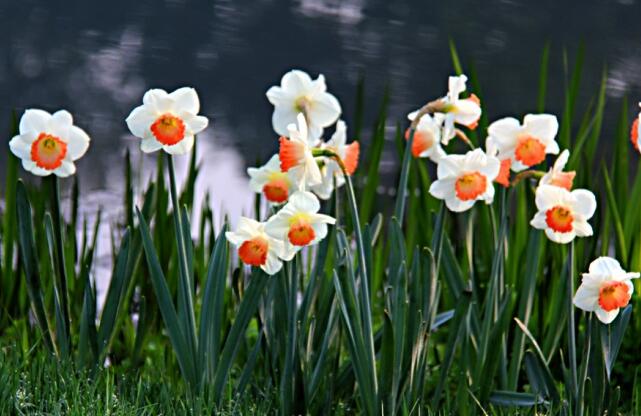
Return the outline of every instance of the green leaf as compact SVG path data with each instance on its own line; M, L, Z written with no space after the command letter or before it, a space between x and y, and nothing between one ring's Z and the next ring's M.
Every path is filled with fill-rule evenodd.
M632 311L632 305L628 305L621 311L619 316L615 321L608 325L604 324L600 324L601 340L601 344L607 376L610 381L611 371L616 359L623 340L624 335L630 320Z
M489 400L491 403L500 406L513 407L532 407L538 405L544 404L545 402L542 397L531 393L506 391L495 391L490 394Z

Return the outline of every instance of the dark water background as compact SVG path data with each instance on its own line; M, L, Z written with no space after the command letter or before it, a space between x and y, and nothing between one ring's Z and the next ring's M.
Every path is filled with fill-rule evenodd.
M77 124L89 133L93 142L87 155L78 164L84 208L89 213L99 205L120 206L124 149L129 145L138 159L137 140L128 134L124 119L149 87L172 89L183 85L196 86L201 96L202 112L210 118L210 128L200 138L204 170L201 185L211 189L216 202L234 213L249 205L250 197L244 168L269 157L278 145L270 124L272 108L263 93L292 67L326 75L329 88L341 101L347 121L352 118L357 80L362 73L366 81L366 126L370 125L386 84L391 87L390 125L425 101L445 93L446 77L453 72L448 46L450 36L456 43L465 67L474 62L481 85L484 111L493 117L534 111L541 51L547 41L551 42L548 111L561 113L564 76L561 51L566 48L572 60L581 42L585 42L586 54L579 107L596 92L605 63L609 79L604 137L612 134L621 96L627 94L635 103L641 96L641 8L637 0L527 1L523 0L457 1L315 0L286 1L270 0L245 1L131 0L92 1L0 0L0 131L8 132L10 110L38 107L53 111L63 107L73 113ZM391 150L384 158L382 169L393 173L395 156ZM0 152L0 166L5 166L7 149ZM153 166L152 159L145 159L145 166Z

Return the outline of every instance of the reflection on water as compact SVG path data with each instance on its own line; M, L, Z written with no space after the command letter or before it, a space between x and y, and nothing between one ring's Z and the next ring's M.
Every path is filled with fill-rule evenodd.
M10 110L36 106L51 110L66 108L94 139L88 155L78 163L85 211L121 198L123 147L137 144L127 132L124 119L148 87L172 89L186 84L199 89L204 114L212 121L207 134L199 138L203 151L203 182L209 185L216 207L236 208L249 203L244 169L259 159L266 160L276 149L277 141L270 124L271 109L263 93L292 67L325 74L331 91L341 100L347 121L352 118L355 86L361 72L366 75L366 125L370 124L386 83L391 86L390 120L402 119L407 112L446 90L445 80L452 70L447 41L454 39L465 62L473 60L483 89L481 96L490 117L534 110L540 53L546 40L552 41L548 110L560 113L563 81L562 47L567 46L571 58L582 40L586 46L585 72L579 99L585 100L596 90L604 63L608 62L608 97L641 96L641 25L637 24L641 11L637 0L604 1L600 0L543 1L511 0L426 2L422 0L300 0L296 1L114 0L107 2L67 2L43 0L0 1L0 128L7 129ZM387 173L395 171L395 157L391 152L384 159L383 168ZM606 133L612 130L614 106L605 121ZM6 161L6 152L0 152L0 164Z

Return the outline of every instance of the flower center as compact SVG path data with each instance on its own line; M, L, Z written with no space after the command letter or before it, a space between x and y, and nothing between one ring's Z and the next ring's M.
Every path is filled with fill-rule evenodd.
M53 170L61 166L67 152L67 144L59 138L50 134L44 133L40 133L37 139L32 143L31 150L31 159L35 162L38 167L48 170Z
M472 172L461 175L456 181L455 188L456 196L461 200L466 201L475 199L484 193L487 187L487 178L479 172Z
M306 96L302 96L295 100L295 110L299 113L303 113L307 118L307 115L311 106L311 100L309 100Z
M572 224L574 219L571 211L563 206L555 206L546 211L546 222L549 227L556 232L564 233L569 232L573 230L573 226Z
M414 157L419 157L424 152L428 150L433 146L434 142L432 135L428 133L419 131L415 131L411 150ZM405 139L409 140L410 133L410 129L407 129L405 133Z
M265 264L266 262L269 245L265 238L259 236L244 242L243 243L238 250L239 258L246 264L254 266L260 266Z
M519 136L517 146L515 150L515 158L528 167L541 163L545 158L545 146L539 139L527 134Z
M626 306L630 299L629 287L624 282L616 281L604 282L599 290L599 298L598 302L602 309L608 312Z
M166 114L159 116L150 128L155 137L161 144L170 146L179 143L185 136L185 125L182 119L171 114Z
M280 203L284 202L288 199L289 193L289 189L290 183L285 173L280 172L274 172L270 177L269 181L263 186L263 192L267 200L271 202Z
M315 238L315 232L309 221L309 216L303 213L300 213L295 215L289 220L290 226L288 234L289 241L294 245L299 246L305 246L312 242Z

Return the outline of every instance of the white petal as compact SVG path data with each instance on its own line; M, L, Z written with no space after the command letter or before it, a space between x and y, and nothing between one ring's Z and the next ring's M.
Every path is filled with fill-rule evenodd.
M67 160L63 160L61 166L54 170L53 173L59 177L64 178L72 175L75 174L76 170L75 164L72 162Z
M569 150L565 149L558 157L554 164L554 171L561 172L565 167L569 159L570 154Z
M441 199L451 198L455 196L455 190L454 185L456 179L452 178L447 178L445 179L440 179L435 181L431 184L428 192L436 198Z
M587 221L581 220L574 220L572 224L573 229L577 236L581 237L585 237L592 236L593 234L593 230L591 226Z
M313 81L309 75L303 71L299 70L292 70L284 75L281 80L281 84L282 88L290 94L294 96L299 96L306 95L314 89Z
M566 189L554 186L548 185L542 185L537 188L536 192L535 201L537 208L541 211L546 211L551 208L562 203L565 199L569 197L569 193Z
M27 109L23 115L20 120L19 127L19 132L22 134L29 132L32 132L38 134L46 131L51 114L43 110L37 109Z
M597 274L610 277L620 275L625 273L620 264L616 259L609 257L602 256L596 259L590 263L589 268L589 274Z
M89 137L85 131L76 126L72 126L69 132L69 140L67 144L68 148L67 158L75 161L82 157L88 149L90 141Z
M457 101L456 105L456 109L454 113L454 119L456 123L463 125L468 126L478 121L481 115L482 111L480 106L475 102L469 99L465 99Z
M261 266L261 269L265 271L269 275L273 275L279 272L282 268L282 262L278 258L278 257L271 253L268 253L265 265Z
M199 112L200 108L199 98L195 89L188 87L184 87L176 90L172 92L169 96L173 99L174 103L174 109L177 111L184 111L195 115Z
M572 241L576 236L575 232L571 231L562 233L556 232L550 228L546 228L545 231L547 237L552 241L556 243L562 244L566 244Z
M439 179L442 179L450 177L458 177L462 171L464 156L458 155L448 155L442 159L438 165L437 170L437 175Z
M597 204L595 195L590 191L583 189L578 189L571 192L572 197L574 198L576 202L572 207L575 212L583 216L587 219L591 218L594 214Z
M488 126L488 136L491 137L496 147L500 150L508 146L514 146L516 143L518 134L521 132L521 125L517 119L510 117L506 117L493 122Z
M463 212L473 207L475 200L462 201L456 197L452 197L445 199L447 208L454 212Z
M165 145L162 146L164 150L168 153L172 155L182 155L190 152L193 147L194 143L194 135L186 135L181 141L174 145L169 146Z
M44 169L37 166L36 163L29 159L22 159L22 165L25 170L35 175L40 176L48 176L53 173L53 171Z
M270 236L276 239L285 240L289 229L289 225L288 216L281 210L279 213L269 218L265 225L265 232Z
M126 120L126 124L133 135L140 138L149 138L152 134L150 128L153 123L157 119L157 115L151 112L149 107L145 105L134 108Z
M31 145L27 144L21 137L22 136L18 135L12 138L9 144L10 149L15 156L21 159L25 159L30 160L31 156Z
M159 89L149 89L143 97L143 103L149 107L151 111L159 115L173 110L174 105L174 101L165 90Z
M272 117L272 125L275 132L281 136L289 136L288 126L296 122L297 111L294 107L284 106L277 106L274 110Z
M164 146L153 137L150 138L144 139L141 142L141 151L145 153L151 153L159 150Z
M304 212L309 213L317 213L320 209L320 203L317 197L313 193L309 192L296 192L289 198L289 203L295 210Z
M294 107L295 97L285 91L282 87L278 86L272 86L266 93L269 102L276 106L283 106Z
M313 229L315 234L315 238L312 244L316 244L322 240L327 236L328 228L326 223L315 223L311 225Z
M598 302L599 296L599 292L597 287L596 291L595 289L588 286L582 284L579 287L574 297L573 302L575 306L587 312L591 312L599 308Z
M466 87L467 77L466 75L461 75L459 76L450 76L448 79L448 99L452 102L456 101L461 93L465 91Z
M600 308L595 309L595 313L597 317L601 322L605 324L609 324L615 320L619 313L619 308L616 309L609 312L607 312Z
M524 117L524 129L530 134L536 138L542 140L547 145L548 143L553 141L557 134L559 126L556 116L549 114L529 114Z
M184 115L183 119L186 125L188 132L192 135L198 134L204 130L208 125L209 121L207 117L188 114L182 114Z
M310 106L310 109L307 115L310 121L310 124L314 124L322 127L326 127L336 122L341 112L341 108L337 99L332 95L328 93L324 93L317 96Z
M530 225L535 228L540 230L544 230L548 228L546 220L546 216L545 212L538 211L535 215L530 222Z
M73 119L71 115L68 111L64 110L59 110L52 115L48 122L47 131L55 136L59 137L66 142L69 140L70 129L73 125Z

